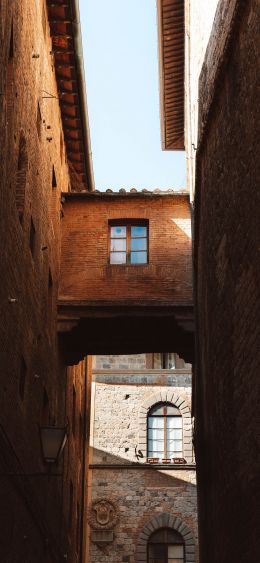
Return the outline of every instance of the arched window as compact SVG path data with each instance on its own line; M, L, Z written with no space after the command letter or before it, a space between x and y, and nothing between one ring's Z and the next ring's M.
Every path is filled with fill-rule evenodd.
M149 411L147 420L148 430L148 441L147 448L148 458L152 458L160 460L163 459L182 458L183 454L182 425L182 417L178 408L171 403L161 402L152 407Z
M153 533L150 537L148 541L148 554L147 552L148 563L184 563L184 544L183 539L180 533L175 530L168 528L160 529Z

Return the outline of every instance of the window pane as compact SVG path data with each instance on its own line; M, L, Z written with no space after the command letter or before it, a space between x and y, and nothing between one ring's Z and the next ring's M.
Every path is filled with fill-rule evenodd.
M163 412L164 406L165 405L159 404L155 406L150 409L150 414L149 416L156 414L158 414L163 415L164 411Z
M182 429L167 429L167 439L171 440L176 439L182 440Z
M149 415L148 420L148 427L151 428L164 428L164 421L163 417L150 417Z
M126 239L122 239L118 238L120 239L111 239L110 244L110 250L113 251L126 251Z
M174 429L172 428L179 429L177 428L181 429L182 427L182 418L181 416L179 417L168 417L166 420L166 427L169 428Z
M182 447L180 443L179 445L174 447L174 452L170 452L171 457L182 457ZM180 449L177 449L178 448Z
M182 447L182 440L167 440L167 444L170 450L171 449L172 449L176 451L180 451Z
M163 429L148 429L148 435L149 439L163 439L164 435L164 433Z
M110 255L110 263L113 264L125 264L126 262L126 253L122 252L111 252Z
M150 449L154 451L163 451L164 447L164 440L159 438L151 440L149 438L148 443L149 450Z
M143 264L147 263L147 252L131 252L131 263L134 264Z
M145 226L131 226L131 237L146 237L147 235L147 227Z
M167 415L180 416L180 412L178 408L173 405L167 405Z
M147 248L147 239L145 238L137 238L133 239L132 237L131 242L131 250L135 251L140 250L146 250Z
M183 546L181 545L171 545L173 546L168 546L168 555L169 557L178 558L183 558Z
M124 226L113 226L115 227L111 227L111 237L116 238L126 238L126 227Z

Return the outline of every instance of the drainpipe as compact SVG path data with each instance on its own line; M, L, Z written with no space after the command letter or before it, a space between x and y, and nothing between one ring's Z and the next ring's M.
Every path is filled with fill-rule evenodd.
M79 87L79 98L80 110L82 119L83 131L85 153L87 174L88 187L89 191L94 191L94 179L92 159L89 124L87 108L87 102L85 78L83 54L79 6L79 0L71 0L72 20L73 33L75 50L76 68L78 85Z

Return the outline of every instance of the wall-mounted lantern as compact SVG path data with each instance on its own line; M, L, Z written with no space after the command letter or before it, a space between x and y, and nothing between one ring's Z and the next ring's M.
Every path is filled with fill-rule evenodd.
M67 427L61 427L48 426L44 427L39 427L40 434L42 453L43 458L45 463L49 464L53 464L58 463L60 457L64 449L67 439Z

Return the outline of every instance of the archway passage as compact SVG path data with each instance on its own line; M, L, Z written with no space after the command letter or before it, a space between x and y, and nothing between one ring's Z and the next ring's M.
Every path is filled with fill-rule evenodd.
M113 305L107 306L101 302L97 305L75 304L59 301L59 329L60 339L66 362L70 365L76 364L87 355L92 354L136 354L146 352L168 352L174 344L175 351L187 362L193 363L194 339L194 328L193 309L192 305L143 306L139 305Z

